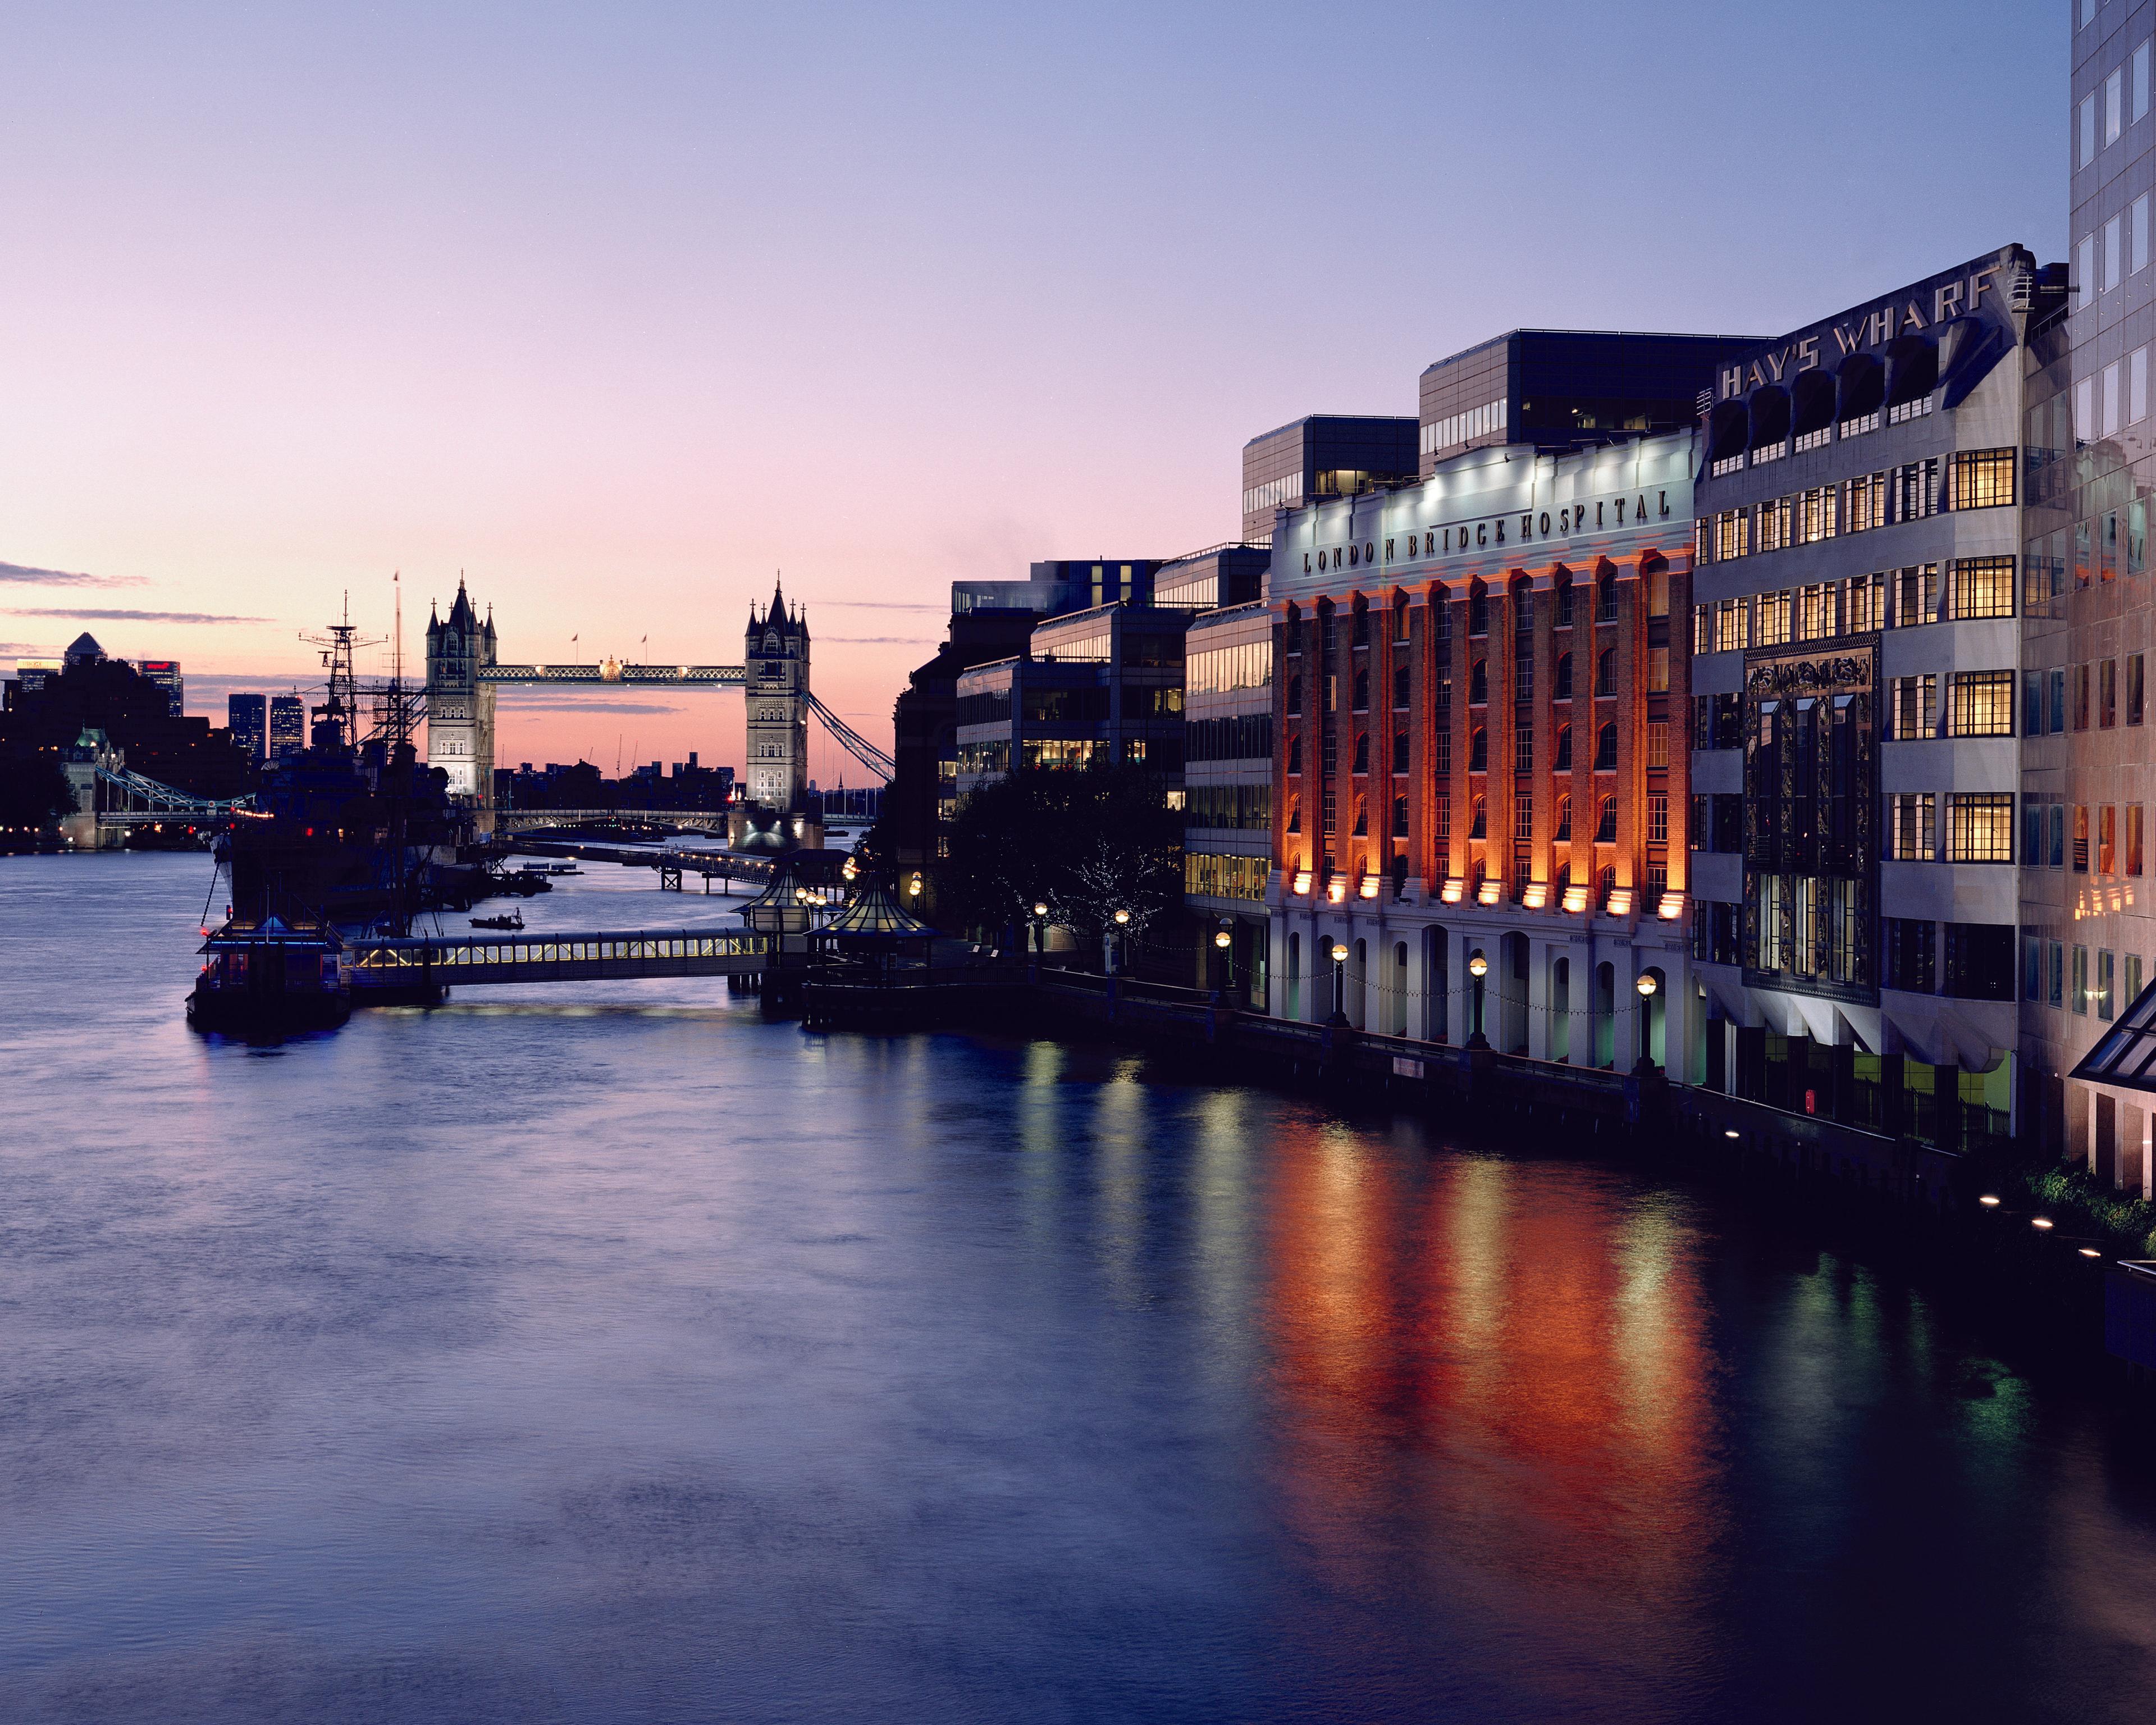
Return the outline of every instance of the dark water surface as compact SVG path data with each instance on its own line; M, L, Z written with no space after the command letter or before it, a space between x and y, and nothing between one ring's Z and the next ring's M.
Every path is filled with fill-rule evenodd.
M0 860L0 1718L33 1720L2149 1719L2156 1714L2156 1435L2074 1371L2035 1375L1922 1290L1777 1232L1729 1202L1542 1146L1478 1154L1415 1125L1342 1122L1300 1098L1153 1083L1116 1052L935 1036L824 1037L764 1024L716 982L479 991L441 1012L363 1013L341 1032L266 1052L196 1039L182 1023L206 858ZM605 870L535 904L533 926L634 927L717 919L723 901L658 895L647 873Z

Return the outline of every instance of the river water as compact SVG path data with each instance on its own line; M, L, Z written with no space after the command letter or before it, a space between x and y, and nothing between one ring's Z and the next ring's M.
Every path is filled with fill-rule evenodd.
M0 859L0 1717L24 1720L2146 1720L2156 1712L2156 1438L2088 1373L2018 1358L1948 1303L1738 1204L1549 1143L1477 1149L1408 1120L1342 1119L1301 1097L1155 1081L1118 1051L956 1036L806 1035L703 981L473 991L442 1010L361 1013L341 1031L266 1050L198 1039L181 1017L209 870L203 856ZM534 927L670 928L726 918L727 901L658 894L649 872L597 866L526 911Z

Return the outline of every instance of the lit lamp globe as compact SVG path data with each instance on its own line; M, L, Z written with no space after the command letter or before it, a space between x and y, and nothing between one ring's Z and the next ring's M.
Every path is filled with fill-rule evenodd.
M1638 993L1644 999L1650 999L1657 991L1658 984L1656 978L1650 973L1642 973L1636 980L1635 988Z
M1468 967L1471 975L1479 979L1486 975L1488 968L1487 961L1484 955L1478 952L1470 958Z
M1127 909L1119 909L1113 913L1113 919L1119 927L1127 926L1131 919L1131 912Z
M1216 932L1213 940L1216 947L1224 950L1231 945L1231 937L1229 931L1224 928Z
M1337 942L1332 950L1332 957L1337 963L1345 964L1348 955L1348 950L1345 942Z
M1036 902L1032 908L1035 917L1045 919L1049 913L1049 908L1045 902Z

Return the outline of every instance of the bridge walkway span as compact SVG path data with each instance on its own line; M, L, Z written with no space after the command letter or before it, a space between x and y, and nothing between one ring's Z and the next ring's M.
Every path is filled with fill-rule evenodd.
M462 986L628 978L726 976L760 973L770 962L780 937L746 932L684 930L486 934L354 939L349 949L355 1002L372 993L399 993Z

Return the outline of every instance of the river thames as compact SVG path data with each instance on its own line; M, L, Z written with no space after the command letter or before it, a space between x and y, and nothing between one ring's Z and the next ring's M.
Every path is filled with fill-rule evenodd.
M194 855L0 860L0 1713L33 1720L2140 1720L2156 1712L2156 1431L2082 1365L2047 1367L1921 1287L1701 1189L1552 1143L1478 1148L1408 1119L1340 1118L1306 1097L1158 1081L1118 1050L947 1035L808 1035L702 981L474 991L442 1010L359 1013L343 1030L266 1050L197 1038L181 1016L211 869ZM534 928L733 925L726 900L658 894L649 873L596 865L525 911Z

